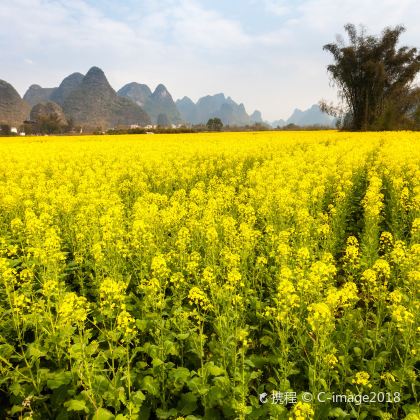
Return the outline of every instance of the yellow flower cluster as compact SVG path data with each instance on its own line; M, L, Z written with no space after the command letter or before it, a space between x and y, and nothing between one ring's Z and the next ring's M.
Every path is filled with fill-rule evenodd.
M370 219L374 219L380 216L381 211L383 208L383 203L382 201L384 197L382 193L380 192L382 188L382 179L373 171L369 176L369 185L365 196L363 200L363 204L366 218Z
M188 294L188 298L191 304L194 304L198 306L204 310L208 310L212 308L212 305L209 300L206 294L201 289L197 287L192 287L194 288L191 288Z
M107 277L101 283L99 289L99 302L101 307L108 315L112 315L112 311L116 308L120 307L124 302L126 297L125 292L127 285L122 281Z
M413 313L408 310L402 305L393 305L391 309L392 311L391 313L393 321L394 321L399 331L404 332L405 330L409 330L414 323L415 317Z
M376 386L380 380L395 387L414 381L417 346L420 278L420 133L408 133L268 132L146 136L107 136L10 138L0 141L0 307L4 314L0 321L0 333L14 349L9 359L9 344L5 346L1 371L5 378L0 393L20 399L6 387L25 378L13 374L28 362L35 378L39 378L38 366L72 368L68 399L74 390L84 389L88 398L85 411L100 407L118 415L141 415L138 406L147 396L147 408L154 419L160 397L167 413L181 413L176 405L183 390L200 385L190 406L209 407L205 390L212 389L217 396L222 385L226 416L244 418L255 409L255 399L248 390L258 377L270 378L270 386L299 391L302 384L332 392L350 388ZM319 405L300 402L293 405L258 407L270 416L303 420L322 416ZM50 379L42 388L25 382L35 401L48 401ZM100 392L109 386L94 373L98 371L112 386L118 385L118 399ZM409 386L404 388L404 404L416 401ZM392 405L393 415L402 416L404 410ZM372 356L378 363L365 363ZM272 360L262 368L262 359Z
M159 279L166 279L170 273L170 271L167 267L166 261L163 255L159 254L152 258L151 269L154 276Z
M321 334L330 332L334 327L334 321L333 314L329 306L325 303L321 302L322 303L315 303L308 306L308 314L307 320L313 332Z
M352 306L359 300L357 285L353 282L347 282L339 289L332 287L327 291L326 302L331 308L334 313L339 309L347 308Z
M124 306L123 305L123 310L118 314L117 319L117 328L121 331L123 336L122 341L125 342L131 338L136 334L137 330L136 326L135 325L135 320L130 313L127 312Z
M15 293L13 297L13 310L16 314L21 315L28 312L29 309L31 304L31 300L24 294Z
M88 311L86 298L82 296L77 296L74 292L70 292L65 294L63 298L58 307L58 313L60 322L64 324L82 323L86 320Z
M371 387L371 384L369 382L370 377L369 373L368 373L364 371L360 371L359 373L358 371L352 381L354 384L359 385L370 387Z
M345 250L345 254L343 258L343 263L344 267L346 267L351 270L357 268L359 265L359 261L360 253L358 240L354 236L350 236L347 240L347 246Z
M333 354L327 354L324 358L324 362L329 368L333 368L338 364L338 360L336 356Z
M314 417L315 412L311 404L304 402L298 401L294 406L292 411L293 415L289 417L289 420L312 420Z

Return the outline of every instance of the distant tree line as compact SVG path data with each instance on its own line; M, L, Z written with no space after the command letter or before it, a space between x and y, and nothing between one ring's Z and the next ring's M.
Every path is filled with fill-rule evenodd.
M63 134L80 133L80 127L75 126L72 120L70 120L65 124L55 115L49 115L51 116L37 118L36 120L28 120L19 126L18 133L25 133L25 135L56 135ZM15 136L19 134L12 132L12 127L8 124L0 124L0 136Z
M65 123L62 122L57 115L51 114L51 115L40 117L33 121L26 121L21 128L21 131L25 132L26 135L30 135L43 134L54 135L70 133L75 132L80 132L80 127L75 127L72 119Z
M218 118L212 118L205 124L197 124L189 126L184 125L174 128L157 125L155 128L144 128L140 127L131 129L116 129L108 130L106 134L116 135L121 134L145 134L149 133L160 134L197 133L206 132L228 132L251 131L262 131L275 130L271 126L262 123L258 123L242 126L235 126L223 125L222 121ZM297 126L293 126L297 129L305 129ZM96 134L102 134L99 130Z
M416 77L420 70L420 55L417 48L404 46L397 47L398 41L405 28L401 26L393 28L385 28L380 36L367 35L364 27L358 31L353 24L346 24L345 29L350 43L345 43L341 37L337 37L337 42L328 44L322 48L332 54L334 62L327 67L333 83L337 86L341 104L337 106L321 101L320 105L322 110L336 117L340 128L359 131L372 130L420 129L420 88L415 83Z
M17 134L12 133L10 125L6 124L0 124L0 135L4 136L8 136L15 135Z
M85 132L86 135L91 134L101 135L106 134L111 135L134 134L170 134L193 133L202 133L211 131L232 132L245 132L268 131L303 131L326 130L331 130L331 127L317 125L301 126L291 124L281 127L272 128L272 127L262 123L257 123L243 126L224 126L219 130L212 130L205 124L199 124L191 126L181 126L176 128L166 127L144 128L140 127L136 128L120 128L104 131L99 127L94 130ZM80 134L80 128L74 128L68 131L64 129L56 130L51 130L49 125L39 126L32 123L28 123L20 128L27 135L63 135ZM16 136L17 134L10 132L10 126L3 124L0 128L0 136Z

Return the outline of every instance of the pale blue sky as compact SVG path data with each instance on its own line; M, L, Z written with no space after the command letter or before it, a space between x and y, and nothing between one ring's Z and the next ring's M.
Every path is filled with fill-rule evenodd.
M287 118L296 107L304 109L323 98L335 100L335 90L331 88L326 71L330 58L322 49L323 44L334 41L336 33L343 33L343 25L348 22L366 25L370 32L377 33L385 26L404 24L408 30L401 39L405 44L420 47L420 6L417 0L298 0L294 1L280 0L88 0L0 0L0 78L12 83L22 95L32 82L47 87L58 85L65 76L75 71L85 72L93 65L101 66L115 90L130 81L147 83L153 90L158 83L164 83L176 99L186 95L195 100L204 95L223 92L244 103L248 112L259 109L267 120Z

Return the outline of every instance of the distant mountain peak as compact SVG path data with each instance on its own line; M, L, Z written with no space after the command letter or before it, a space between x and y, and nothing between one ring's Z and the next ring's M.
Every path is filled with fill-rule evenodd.
M119 96L128 98L130 99L140 106L143 107L152 93L150 89L146 84L141 84L136 82L132 82L123 86L117 93Z
M72 90L64 101L63 107L65 114L74 119L76 123L89 127L93 127L110 128L118 126L125 126L133 124L145 124L150 123L150 119L143 109L128 98L120 97L110 85L103 71L97 67L92 67L84 77L79 86Z
M294 124L298 126L308 126L312 125L327 126L333 126L334 122L334 119L328 115L322 112L318 105L314 104L307 109L303 111L297 108L295 108L291 116L285 121L282 120L274 121L271 126L281 126L290 124Z
M36 84L32 84L28 89L30 90L31 89L35 90L38 89L42 89L42 87L40 85Z
M178 99L176 102L177 106L179 104L194 104L194 103L189 97L185 96L181 99Z
M139 90L146 91L150 94L152 93L149 87L145 84L143 84L135 82L130 82L122 87L119 91L119 92L125 90Z
M159 115L161 121L166 120L171 124L182 122L179 112L173 99L167 88L163 84L159 84L152 93L149 87L146 85L135 82L131 82L122 87L118 92L119 96L127 98L139 105L143 107L150 117L153 123L157 123Z
M24 95L23 99L32 106L36 105L36 104L50 100L50 99L54 92L58 88L44 88L37 84L32 84L28 89Z
M170 95L167 89L163 84L159 84L156 88L154 92L153 91L153 95L159 96L163 97L170 96Z
M99 84L106 85L110 87L111 87L106 77L104 71L97 67L93 67L89 69L89 70L86 74L82 82L85 85L90 83L95 84Z
M250 116L251 122L256 123L263 123L262 115L260 111L259 110L255 110Z
M84 75L78 72L75 72L64 78L57 89L51 94L50 100L54 101L62 106L65 100L69 95L72 92L80 86L84 78Z
M18 127L29 115L30 108L28 104L22 99L14 87L6 81L0 80L0 123L12 125Z
M211 118L220 118L225 125L229 125L244 126L261 120L257 115L255 120L248 115L243 103L237 104L230 96L226 97L224 93L216 93L218 94L202 96L195 105L187 96L176 102L183 120L192 124L204 124Z
M88 71L85 76L86 78L93 77L102 77L106 78L105 74L102 69L98 68L100 67L92 66Z

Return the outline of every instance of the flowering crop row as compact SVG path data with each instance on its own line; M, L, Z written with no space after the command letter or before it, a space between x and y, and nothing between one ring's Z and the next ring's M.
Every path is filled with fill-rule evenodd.
M420 254L420 134L411 133L382 133L290 132L270 133L89 137L8 139L0 141L0 417L46 419L234 419L419 418L418 397ZM356 404L326 398L330 395L359 395L371 392L398 396L398 401L378 400ZM260 395L295 395L290 403L276 404ZM306 395L323 395L323 401L308 401Z

